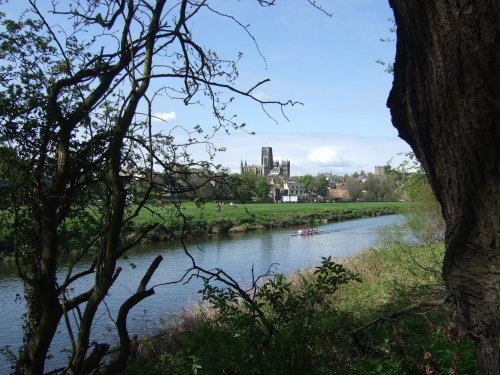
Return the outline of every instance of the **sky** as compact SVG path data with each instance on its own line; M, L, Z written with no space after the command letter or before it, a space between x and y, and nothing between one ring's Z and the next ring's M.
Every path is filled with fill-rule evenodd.
M226 151L217 153L214 161L236 173L240 172L240 161L260 165L261 147L272 147L275 160L290 160L292 176L327 172L342 175L358 171L373 172L375 166L390 162L395 166L404 158L402 154L410 151L409 146L397 136L397 132L392 126L386 103L393 79L376 60L390 61L394 60L395 44L379 41L390 36L392 11L385 0L315 0L334 16L329 17L311 5L308 0L277 0L275 6L262 8L256 0L211 0L210 4L222 12L231 15L247 28L254 39L239 25L228 18L203 11L192 19L191 30L195 41L217 52L220 57L233 61L242 52L238 66L239 76L235 85L245 91L264 79L271 80L255 90L255 95L266 100L297 101L303 104L285 108L283 116L279 106L268 106L265 113L259 104L247 98L237 97L227 110L227 115L236 115L237 120L247 124L245 131L218 132L211 140L216 147L224 147ZM185 106L182 102L163 95L156 98L153 104L155 119L155 129L168 134L173 129L192 129L198 125L209 130L215 123L210 106L196 105ZM207 160L205 146L191 150L194 159ZM17 2L11 2L11 7L18 8Z
M258 48L242 28L226 19L207 14L199 15L193 25L193 35L222 56L233 59L240 50L244 54L239 66L240 77L236 83L243 88L249 88L266 77L272 80L256 90L259 97L275 100L295 100L304 104L285 109L285 118L277 107L267 109L274 119L268 117L260 107L246 98L237 98L228 111L247 124L246 131L233 131L229 136L223 133L215 136L212 140L217 146L225 147L227 151L217 154L215 161L238 173L241 160L251 164L260 164L261 146L272 146L275 160L288 159L291 163L291 175L298 175L330 172L339 175L360 171L373 172L375 166L390 162L395 166L404 158L400 155L410 151L409 146L399 138L390 121L390 114L385 104L392 82L392 76L386 73L376 60L393 61L396 45L379 40L390 36L392 12L387 2L378 0L341 0L317 1L334 16L329 17L313 7L305 0L277 1L276 7L260 8L255 1L236 1L218 0L216 4L246 25L255 38ZM203 113L206 108L185 107L181 102L159 99L153 107L155 114L166 119L165 127L213 124L213 119Z

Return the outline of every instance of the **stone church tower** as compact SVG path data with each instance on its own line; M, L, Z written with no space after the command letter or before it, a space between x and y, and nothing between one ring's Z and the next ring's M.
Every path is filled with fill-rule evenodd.
M284 160L282 161L281 162L281 168L280 175L286 179L287 181L290 177L290 161L288 160Z
M265 172L263 173L266 175L273 169L274 165L272 150L272 147L262 147L261 158L261 164L264 168Z
M251 173L260 176L278 176L287 180L290 178L290 160L282 160L280 164L279 160L275 162L273 158L272 147L262 147L261 156L261 165L248 165L246 161L241 160L240 167L241 173Z

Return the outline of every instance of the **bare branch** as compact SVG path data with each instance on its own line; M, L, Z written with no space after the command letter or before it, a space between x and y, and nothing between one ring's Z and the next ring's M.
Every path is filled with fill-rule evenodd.
M362 342L358 336L359 333L374 325L385 322L393 322L420 309L425 308L433 308L441 306L447 303L451 296L449 293L446 293L444 297L440 300L432 301L425 301L413 304L402 309L387 315L379 317L371 321L363 326L356 329L350 333L350 335L358 346L363 349L368 349L374 352L374 348Z
M118 355L112 363L102 368L101 369L100 373L105 374L111 374L116 372L125 368L126 362L130 354L130 339L127 328L127 317L131 309L144 299L154 294L154 287L146 289L148 283L156 270L163 259L162 255L158 255L154 260L149 267L138 286L136 293L127 299L121 306L117 316L116 325L120 341L120 349Z
M267 61L260 49L256 39L254 35L250 32L249 27L250 29L250 25L245 25L243 24L237 19L233 16L220 12L213 8L208 5L206 5L207 8L214 13L218 15L223 17L228 18L234 22L245 31L248 36L250 37L254 44L256 48L258 53L262 59L265 65L266 71L267 69Z
M246 91L237 88L231 85L223 83L210 81L200 77L192 75L188 75L187 78L197 82L200 82L207 85L207 87L218 87L226 89L230 91L238 94L242 96L248 97L257 102L261 104L271 104L278 105L282 107L289 105L293 106L296 105L303 105L303 103L296 101L290 100L284 101L280 101L266 100L260 99L252 95L252 91L263 84L270 81L270 79L266 79L260 82L255 85L250 89ZM182 78L184 79L187 77L179 77L177 74L170 74L154 74L148 77L141 78L140 80L143 80L151 78Z
M71 76L72 74L71 63L65 51L56 35L49 24L48 23L45 18L36 5L35 1L33 0L29 0L30 5L32 6L36 13L42 21L51 35L54 41L55 41L59 48L59 50L63 56L68 70L68 74Z

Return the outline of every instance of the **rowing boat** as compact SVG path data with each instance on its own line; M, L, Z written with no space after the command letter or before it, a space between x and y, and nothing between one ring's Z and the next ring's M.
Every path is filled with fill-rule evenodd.
M330 231L323 230L309 231L305 230L307 231L302 230L302 231L290 234L292 235L290 236L299 236L303 237L312 236L316 235L329 233Z

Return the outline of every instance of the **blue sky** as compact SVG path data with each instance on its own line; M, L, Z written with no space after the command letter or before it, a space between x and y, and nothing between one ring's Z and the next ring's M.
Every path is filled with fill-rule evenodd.
M272 80L254 91L259 97L271 100L296 100L304 104L285 109L286 119L281 113L279 107L266 107L277 123L263 112L259 105L246 98L237 98L227 110L227 114L236 114L239 121L247 123L247 132L233 131L229 137L222 131L211 140L215 145L227 149L216 156L215 161L238 173L241 159L253 165L260 163L260 151L263 146L272 146L275 159L290 159L292 175L315 174L322 172L330 172L341 175L361 170L374 171L374 166L384 164L392 158L395 165L403 158L397 154L411 151L409 146L397 137L397 131L392 127L389 112L385 104L392 82L391 77L376 60L393 61L395 43L381 43L380 38L388 37L392 12L385 0L316 0L334 15L330 18L310 5L307 0L276 0L277 6L261 8L255 0L211 0L210 4L215 8L232 15L249 29L259 46L259 50L241 27L226 18L206 12L196 15L191 26L194 40L226 59L235 59L240 51L244 55L238 66L240 76L235 84L244 91L265 78ZM209 106L184 106L182 102L164 95L156 98L152 111L168 121L155 123L156 131L169 132L174 128L193 129L197 124L208 130L215 122ZM194 158L202 160L207 159L205 147L192 150ZM21 9L18 2L10 2L11 12Z
M379 39L389 36L391 10L384 0L334 0L321 2L334 16L330 18L310 6L306 0L281 0L275 7L261 8L253 1L237 1L219 0L214 3L232 14L243 24L248 25L266 61L262 59L252 40L235 24L214 15L201 15L193 24L193 35L225 58L234 58L240 50L244 56L239 66L240 77L237 83L244 89L263 79L270 78L270 82L255 91L264 98L284 100L289 99L300 101L305 105L286 109L288 120L280 114L279 108L268 108L278 124L264 114L258 105L240 97L229 110L248 125L246 130L257 133L253 135L237 131L228 136L221 134L212 139L217 146L225 146L227 150L216 157L216 161L238 173L240 160L245 160L249 163L260 163L260 150L262 146L272 146L275 159L290 159L292 175L313 174L331 172L341 175L361 170L373 171L374 166L384 164L392 158L394 164L402 159L396 154L410 151L409 146L397 137L397 132L391 125L389 112L385 104L393 80L375 60L393 61L395 47L393 43L382 43ZM197 124L206 125L214 122L204 108L186 107L179 102L160 100L155 103L154 112L170 113L170 120L165 126L181 125L187 127Z

